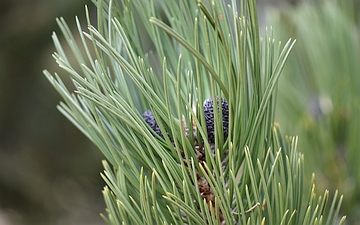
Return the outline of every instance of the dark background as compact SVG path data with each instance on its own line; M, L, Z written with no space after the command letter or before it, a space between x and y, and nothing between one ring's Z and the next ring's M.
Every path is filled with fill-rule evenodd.
M93 17L97 14L91 1L81 0L0 0L0 7L0 225L42 224L105 224L99 215L105 211L105 205L103 201L101 191L104 184L99 174L102 170L101 161L104 157L78 130L57 111L56 106L61 99L42 73L42 69L47 69L52 73L60 70L50 55L55 51L51 37L53 30L61 36L55 20L56 17L64 17L70 26L75 27L75 14L83 21L85 17L84 4L89 5ZM260 21L264 22L264 7L276 1L261 0L259 9Z
M61 34L54 18L63 16L74 29L76 14L82 21L85 17L84 5L88 3L94 17L96 12L92 3L84 0L63 0L59 1L39 0L26 1L14 0L1 0L0 5L0 221L0 225L19 224L105 224L98 213L104 212L105 205L103 201L101 191L104 184L99 174L102 170L101 161L103 157L97 149L68 121L57 111L56 106L61 99L42 73L45 68L52 72L60 71L51 55L54 51L51 35L53 31Z

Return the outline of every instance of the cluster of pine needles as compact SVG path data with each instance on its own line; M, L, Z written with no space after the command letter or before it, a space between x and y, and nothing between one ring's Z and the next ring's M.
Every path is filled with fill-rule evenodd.
M336 191L331 201L328 190L320 197L314 192L315 180L313 175L310 187L305 187L304 157L297 149L297 137L287 137L281 133L279 125L274 122L277 82L295 41L290 39L284 44L274 41L272 28L266 28L265 37L260 37L255 0L232 1L228 6L225 1L163 0L157 2L137 0L128 1L96 0L97 20L94 26L86 9L88 28L83 31L80 21L76 18L77 33L76 37L62 18L57 20L70 51L65 52L63 46L56 33L52 34L56 49L53 56L65 75L71 79L73 86L65 85L64 76L43 71L63 99L58 109L98 147L106 159L103 163L105 169L102 176L106 184L103 193L107 208L107 215L102 215L109 224L324 224L344 223L345 217L338 217L342 199ZM145 41L152 44L152 50L145 50ZM70 55L76 61L69 61Z

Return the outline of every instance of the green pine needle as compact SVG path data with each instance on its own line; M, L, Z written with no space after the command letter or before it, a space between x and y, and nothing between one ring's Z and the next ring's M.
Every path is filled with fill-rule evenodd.
M97 26L93 26L87 10L88 31L82 31L80 21L76 19L80 42L75 38L64 20L59 18L58 23L71 52L65 52L56 34L53 35L56 51L53 56L61 68L70 78L74 86L74 91L57 75L44 70L46 76L65 101L59 105L60 111L84 133L103 153L107 161L102 162L105 170L101 175L106 184L103 192L108 215L103 216L107 224L276 224L335 223L342 200L335 197L327 214L328 191L317 202L312 191L309 200L304 198L303 156L297 152L297 138L284 138L274 120L277 81L295 42L290 39L284 46L274 41L270 27L264 38L260 39L255 0L240 1L240 14L234 0L230 6L221 1L188 1L162 0L158 6L152 1L122 1L100 0L94 2L98 9ZM214 124L215 144L209 139L203 105L204 99L214 98ZM217 97L226 99L229 107L229 128L224 127L222 111ZM159 129L154 131L142 118L142 113L149 108L152 112ZM153 51L144 50L145 41L153 44ZM70 54L75 55L75 61L68 61ZM224 137L225 128L229 132L228 137Z

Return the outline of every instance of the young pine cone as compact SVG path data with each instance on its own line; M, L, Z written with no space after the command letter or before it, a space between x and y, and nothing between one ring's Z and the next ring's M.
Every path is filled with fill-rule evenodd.
M214 117L214 102L212 98L211 98L204 100L204 113L206 122L206 126L208 135L208 139L209 143L213 143L215 142L215 138ZM224 136L225 140L228 136L229 116L229 109L228 104L225 98L222 98L220 103L220 98L218 97L216 98L218 107L219 108L221 104L222 110L222 121Z
M164 136L163 136L159 127L151 110L148 110L144 112L142 116L144 120L155 132L156 133L162 138L164 138Z

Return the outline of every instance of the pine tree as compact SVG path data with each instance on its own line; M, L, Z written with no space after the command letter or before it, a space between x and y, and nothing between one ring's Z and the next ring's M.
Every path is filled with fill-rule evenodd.
M309 189L304 186L304 157L297 149L297 137L287 137L282 134L278 124L274 123L277 81L295 41L290 40L284 44L274 41L271 28L266 29L264 38L260 38L255 0L232 1L228 6L221 0L209 1L175 0L143 1L142 0L122 1L100 0L95 2L97 9L97 26L93 25L87 12L88 29L83 31L80 22L76 19L80 41L79 45L63 18L57 20L71 52L65 52L56 33L52 34L57 52L53 55L62 70L72 81L74 88L68 87L59 75L44 71L46 76L65 101L59 104L59 110L89 138L105 155L103 178L106 184L103 193L107 208L107 215L102 215L108 224L326 224L343 223L346 217L337 218L343 197L335 195L328 208L329 192L319 197L314 191L314 181ZM145 43L152 43L152 50L146 50ZM75 62L68 60L71 54L76 58Z

